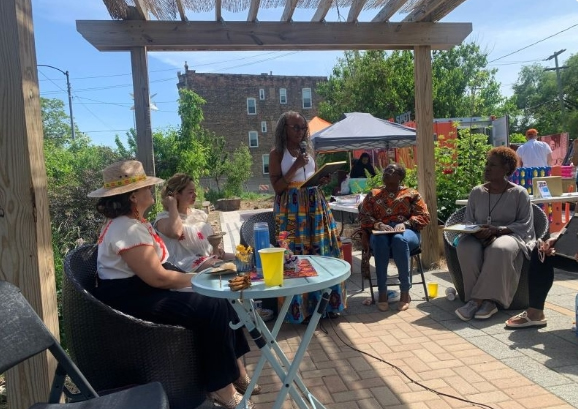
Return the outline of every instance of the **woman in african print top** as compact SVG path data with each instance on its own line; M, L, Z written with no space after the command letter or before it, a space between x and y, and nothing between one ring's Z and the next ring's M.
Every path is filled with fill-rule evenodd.
M393 234L372 234L370 241L375 260L379 297L377 305L380 311L386 311L390 308L387 299L387 269L389 258L393 257L398 270L401 294L398 309L403 311L408 309L410 301L409 290L411 286L409 274L410 252L420 246L420 232L430 221L430 215L425 204L418 191L401 185L406 173L405 168L398 164L390 164L383 171L383 186L379 189L374 189L369 193L361 204L359 218L362 227L376 231L390 232Z

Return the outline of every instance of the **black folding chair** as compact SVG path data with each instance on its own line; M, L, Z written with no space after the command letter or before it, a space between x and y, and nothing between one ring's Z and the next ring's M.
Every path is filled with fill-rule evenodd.
M55 409L68 407L78 409L97 409L101 408L130 409L136 408L149 409L169 409L168 399L160 383L154 382L102 396L98 395L47 328L23 296L17 287L5 281L0 281L0 349L0 374L22 362L48 349L58 362L56 371L47 403L38 403L33 405L34 409ZM67 374L80 392L73 394L65 385L65 378ZM59 403L63 393L70 399L77 402L64 404Z

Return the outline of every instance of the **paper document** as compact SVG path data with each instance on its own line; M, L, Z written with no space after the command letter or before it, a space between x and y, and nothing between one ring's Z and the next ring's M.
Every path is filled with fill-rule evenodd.
M445 232L446 231L451 231L465 233L475 233L481 230L481 226L474 224L465 224L459 223L461 224L456 224L444 227Z

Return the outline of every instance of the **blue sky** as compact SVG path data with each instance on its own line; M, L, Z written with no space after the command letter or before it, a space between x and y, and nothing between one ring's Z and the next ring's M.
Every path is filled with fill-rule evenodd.
M100 52L90 45L76 30L75 20L111 20L104 5L100 0L32 0L33 7L37 61L69 72L72 90L74 119L80 130L88 134L95 144L113 145L116 133L125 141L125 132L133 126L131 65L129 52ZM521 67L539 61L546 67L554 67L554 61L542 61L558 50L567 49L559 58L560 66L571 55L578 53L578 0L558 0L551 2L540 0L467 0L443 20L447 22L473 22L473 31L467 40L476 41L489 52L490 66L499 69L497 76L502 85L502 93L509 95ZM177 71L184 71L184 62L188 62L189 68L201 72L252 74L271 72L275 75L314 75L329 76L342 52L314 52L287 51L283 52L181 52L149 53L149 74L151 94L156 94L152 100L160 110L151 112L152 128L157 129L180 125L177 113ZM55 70L39 66L40 93L44 98L61 98L68 108L65 75ZM281 13L279 9L262 10L257 17L262 21L278 20ZM312 16L313 10L296 10L294 21L305 21ZM228 21L243 20L247 13L235 14L223 12L223 18ZM212 20L214 13L197 15L188 14L189 20ZM359 21L370 21L378 11L374 10L360 14ZM327 17L326 21L338 21L339 16L333 9ZM348 10L341 9L341 16L347 16ZM392 21L402 20L402 16L393 16Z

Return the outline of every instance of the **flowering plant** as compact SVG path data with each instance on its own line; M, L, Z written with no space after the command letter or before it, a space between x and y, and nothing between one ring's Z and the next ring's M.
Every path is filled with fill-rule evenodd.
M245 246L240 244L236 246L236 249L235 258L244 263L248 263L252 260L253 252L253 248L250 246L245 247Z

